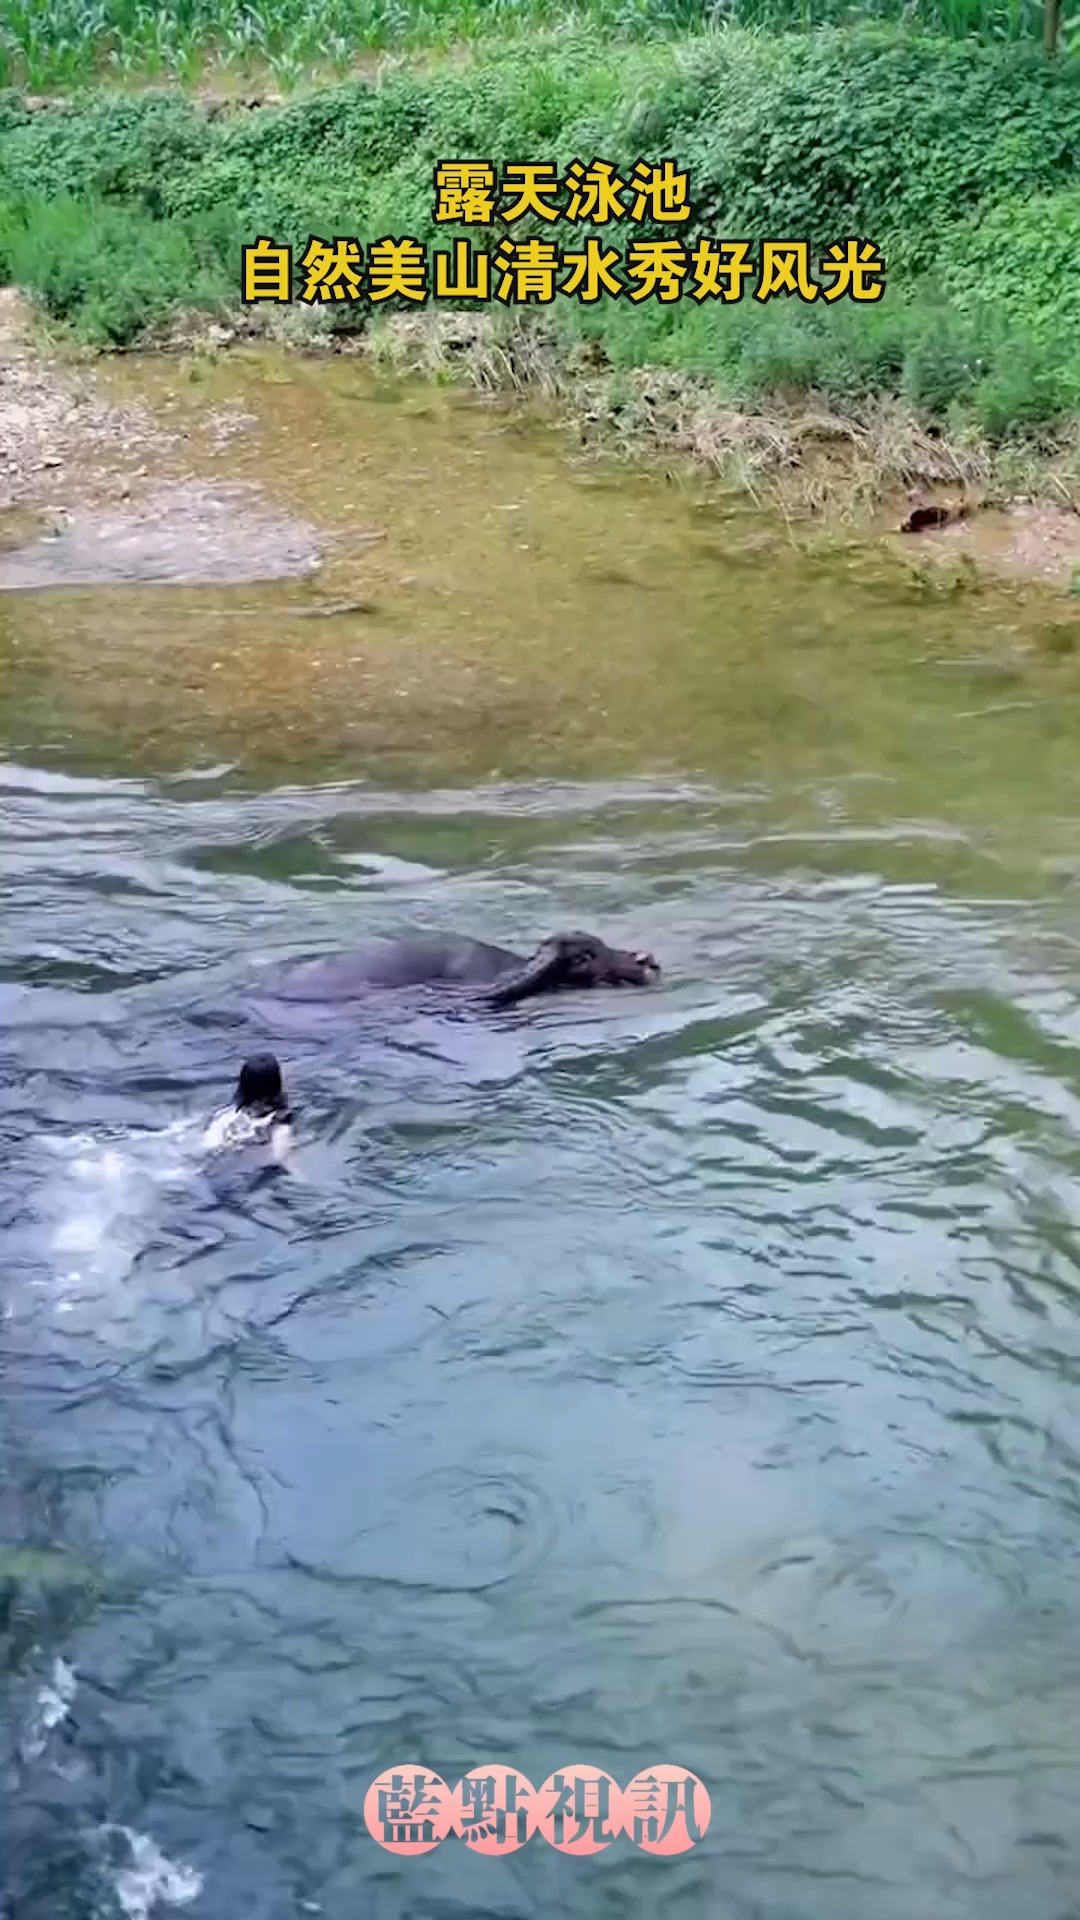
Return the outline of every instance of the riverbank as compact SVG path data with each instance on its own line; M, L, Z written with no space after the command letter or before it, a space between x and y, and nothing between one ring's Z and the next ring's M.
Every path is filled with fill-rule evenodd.
M78 349L49 330L24 298L0 289L0 588L14 584L105 584L116 578L203 581L304 575L319 554L319 529L282 511L249 479L240 490L213 479L222 455L261 424L257 411L197 399L199 370L226 371L231 351L254 346L263 326L231 328L201 319L175 325L165 340L182 391L137 398L138 372L121 394L109 373L131 365L130 357ZM908 562L911 577L929 590L961 591L979 572L1067 593L1080 560L1080 515L1051 501L1031 498L963 511L902 533L904 505L879 502L854 530L838 511L841 465L826 447L822 457L823 498L816 513L789 511L794 494L764 472L754 484L767 508L786 510L791 543L847 546L853 532L881 541ZM529 372L509 356L500 363L484 322L454 326L443 316L441 338L431 317L387 323L375 339L334 340L315 328L297 345L296 325L283 327L285 356L351 357L441 384L450 364L464 388L496 402L510 389L525 404L544 391L543 415L560 430L569 450L609 454L618 446L584 371L575 394L566 370ZM693 483L702 476L703 451L685 440L687 414L674 415L662 442L654 406L631 443L633 465L654 472L664 443L676 462L672 477ZM760 429L767 450L771 422L763 412ZM958 498L956 487L938 489L942 498Z
M171 87L141 92L80 91L63 100L0 99L0 280L18 287L66 341L96 352L142 345L218 352L266 337L302 353L358 353L382 365L550 401L583 445L694 466L796 520L894 530L917 508L963 549L989 509L1025 523L1007 564L1068 584L1080 551L1080 217L1080 61L1047 62L1033 46L985 47L862 27L803 35L726 32L620 45L581 33L539 35L459 59L410 61L285 98ZM556 293L541 307L467 300L242 304L240 249L265 234L299 261L311 235L355 237L365 259L373 240L409 236L421 250L495 246L509 228L435 219L434 169L451 155L503 167L550 158L560 172L600 156L629 179L636 160L671 157L687 172L690 219L599 225L587 219L555 235L563 248L618 247L623 295L585 303ZM813 300L781 293L759 302L752 278L740 298L633 299L624 269L629 243L684 245L741 232L758 258L765 242L804 234L811 262L855 232L880 251L886 276L881 300L825 299L820 271ZM554 228L527 214L512 238L548 243Z

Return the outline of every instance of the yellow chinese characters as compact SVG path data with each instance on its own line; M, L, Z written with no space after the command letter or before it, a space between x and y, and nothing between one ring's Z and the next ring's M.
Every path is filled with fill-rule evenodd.
M380 302L396 295L417 303L425 302L428 296L426 248L414 238L408 237L396 241L388 237L372 243L368 252L368 298L374 302Z
M589 237L581 250L566 250L562 256L562 265L570 268L567 277L560 283L559 292L575 297L584 304L594 304L605 293L612 298L619 298L623 289L614 272L620 257L616 249L604 247L602 241Z
M719 242L702 238L691 256L693 273L689 293L695 300L719 299L729 303L741 300L744 280L753 276L755 269L749 258L749 242Z
M824 290L825 301L834 301L847 293L857 302L872 302L881 298L885 290L883 261L878 249L870 242L850 239L844 243L836 243L826 251L822 264L822 274L834 276L832 285ZM868 284L869 275L878 276L876 284Z
M495 298L506 304L550 304L555 298L555 283L560 265L560 250L552 243L533 238L518 243L505 238L496 249L493 262L499 276L495 289Z
M626 190L626 184L610 163L597 158L587 167L575 160L568 169L564 183L569 198L564 211L566 220L573 222L586 222L599 226L625 216L626 208L622 196Z
M254 244L241 248L241 264L242 300L246 304L262 301L278 303L290 303L292 295L291 280L291 249L277 245L268 237L258 237Z
M642 237L621 251L593 233L564 249L551 239L520 229L518 237L505 232L490 251L460 236L443 249L431 249L414 236L378 238L364 249L356 237L310 237L297 260L295 294L292 249L264 235L240 250L243 303L300 301L304 305L399 301L421 306L430 299L515 305L550 305L559 294L592 305L605 298L672 305L680 301L738 303L750 289L758 304L774 299L875 302L885 295L885 266L879 249L868 240L848 239L826 248L813 270L807 241L765 240L757 264L750 241ZM570 204L600 225L622 216L613 211L622 182L595 163L575 176ZM441 164L447 196L444 203L464 225L479 225L473 193L495 194L494 184L470 177L470 163L452 163L458 172L451 183L449 162ZM546 200L554 166L529 168L517 183L518 199L534 207ZM657 193L665 205L674 205L670 181L658 170Z
M496 177L495 167L490 162L444 161L435 168L434 179L436 194L434 217L437 222L490 225L494 217Z
M501 197L496 206L495 169L491 161L441 161L434 172L436 221L492 225L497 218L510 225L530 215L549 225L562 220L599 226L629 217L638 222L647 216L657 223L683 223L690 220L689 173L667 158L656 165L640 159L625 180L612 162L598 156L588 163L574 159L560 180L556 162L509 162L502 168Z
M487 301L490 296L490 256L486 253L478 253L466 240L460 239L454 243L453 256L443 251L436 252L434 258L434 292L436 299L465 299Z
M356 239L334 239L331 245L317 237L312 237L299 263L305 278L298 297L302 304L359 299L362 289L362 258L360 246Z
M551 197L560 192L556 163L509 163L503 171L503 189L506 199L500 209L502 220L513 223L531 212L545 222L555 222L560 218L561 210Z
M677 241L658 240L635 243L628 249L627 270L630 280L638 283L630 289L630 299L637 302L655 295L661 302L668 303L679 299L689 264L686 249Z
M765 241L762 253L761 277L754 298L763 302L777 293L793 293L805 302L812 302L817 296L820 287L809 278L809 248L806 242Z
M635 195L631 213L635 221L641 220L647 215L659 223L684 222L690 218L691 210L688 201L688 173L677 168L673 159L666 159L657 167L640 160L633 171L629 184Z

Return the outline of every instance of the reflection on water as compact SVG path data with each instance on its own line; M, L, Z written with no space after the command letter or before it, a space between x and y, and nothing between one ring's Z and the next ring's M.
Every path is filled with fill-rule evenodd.
M860 778L844 805L889 826L923 815L979 832L987 797L1001 795L1000 816L1045 814L1046 783L1072 778L1080 616L1065 603L989 588L945 596L920 583L901 561L854 549L802 553L786 532L690 483L634 476L572 459L552 432L451 394L381 385L351 363L286 364L256 356L184 377L174 364L133 366L116 384L156 396L199 471L222 495L257 482L269 487L268 515L319 527L328 555L318 581L0 593L0 691L14 757L93 772L167 773L228 760L247 783L362 778L390 787L692 774L768 796L781 770L789 793L805 782L814 833L837 778ZM222 447L198 427L208 410L239 398L262 424ZM234 560L266 570L267 534L236 515ZM194 512L189 543L195 561L204 529Z
M457 610L398 621L408 720L345 710L285 627L260 630L216 705L175 700L198 658L257 629L255 594L147 598L9 607L0 820L6 908L0 933L0 1671L0 1777L11 1813L0 1869L3 1920L81 1920L190 1911L194 1920L678 1914L797 1920L1004 1920L1069 1912L1080 1864L1080 1651L1075 1624L1080 1455L1075 1168L1080 1111L1074 870L1078 803L1066 679L1025 682L1026 706L960 724L973 690L914 657L966 646L959 609L924 616L833 580L778 611L781 575L669 574L622 630L580 587L585 534L565 572L574 631L540 614L554 571L522 573L517 622L451 541L431 563L461 579ZM420 1760L451 1780L486 1760L519 1766L535 1782L575 1758L630 1776L665 1759L696 1769L713 1799L708 1837L683 1860L651 1861L626 1846L568 1861L538 1841L509 1861L471 1857L453 1842L412 1861L376 1849L360 1822L365 1788L385 1765ZM423 994L322 1019L251 990L269 965L419 923L526 947L554 926L583 925L662 958L660 990L562 999L475 1018ZM279 1050L300 1120L295 1172L278 1179L245 1154L207 1154L201 1131L254 1043ZM521 706L477 701L429 745L411 733L425 687L443 728L451 683L440 673L471 618L488 662L526 626L550 651L523 651ZM653 577L634 486L587 522L598 549ZM383 409L388 445L415 436L415 464L384 495L423 520L429 430ZM582 780L586 688L609 710ZM651 524L657 550L687 508L671 499ZM158 632L168 653L152 680L144 662ZM666 663L650 713L640 689Z

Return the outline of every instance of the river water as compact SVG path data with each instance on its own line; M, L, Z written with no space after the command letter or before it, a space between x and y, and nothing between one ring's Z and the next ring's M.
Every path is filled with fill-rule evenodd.
M1080 1319L1075 1167L1080 1114L1077 692L1060 611L986 591L942 598L878 557L809 555L680 487L575 464L549 435L447 397L365 387L354 369L249 374L264 426L227 457L231 477L268 473L293 508L381 533L330 565L323 597L365 596L367 612L310 620L313 584L9 593L0 604L0 837L5 905L0 941L0 1622L4 1920L85 1920L189 1911L195 1920L400 1920L664 1914L770 1920L1067 1920L1080 1869ZM384 1768L417 1762L455 1780L496 1761L537 1783L574 1760L629 1778L665 1760L695 1770L712 1798L708 1833L681 1858L649 1858L623 1838L589 1859L534 1841L505 1860L474 1856L456 1839L410 1859L376 1846L361 1819L366 1788ZM324 1020L247 996L261 966L415 925L453 927L527 949L550 928L581 924L659 955L662 987L465 1017L422 995ZM279 1050L300 1118L293 1175L199 1152L199 1129L256 1039Z

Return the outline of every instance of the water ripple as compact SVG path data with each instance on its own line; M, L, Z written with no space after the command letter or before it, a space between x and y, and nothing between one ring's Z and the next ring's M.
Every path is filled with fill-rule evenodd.
M380 1766L417 1758L445 1773L501 1758L538 1780L573 1757L595 1759L623 1778L665 1757L694 1765L710 1785L714 1823L701 1850L664 1868L663 1910L785 1920L1012 1920L1018 1906L1064 1914L1077 1870L1075 1724L1080 1678L1072 1621L1080 1505L1080 1271L1072 1172L1080 1115L1076 930L1067 900L996 898L994 846L923 819L858 826L843 791L722 793L687 781L394 794L363 785L250 793L229 767L152 783L83 780L0 767L6 910L0 930L0 1364L0 1646L14 1710L0 1752L17 1815L0 1891L17 1920L60 1920L56 1884L80 1920L186 1898L206 1918L653 1911L657 1866L619 1848L570 1872L538 1842L515 1866L450 1853L397 1864L362 1833L362 1792ZM569 923L654 947L666 965L659 993L581 996L483 1019L427 998L274 1025L250 991L262 967L416 922L520 945ZM201 1129L253 1037L279 1046L301 1118L294 1174L200 1151Z

